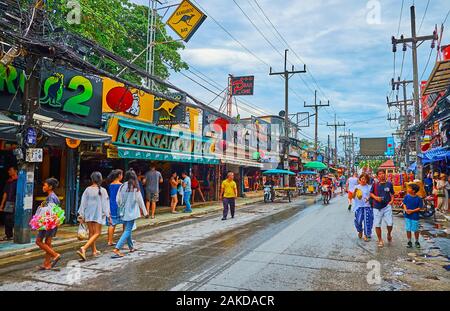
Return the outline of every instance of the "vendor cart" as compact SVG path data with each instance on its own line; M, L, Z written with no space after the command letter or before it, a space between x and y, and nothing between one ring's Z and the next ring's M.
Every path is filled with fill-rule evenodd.
M281 198L290 202L292 198L293 194L293 193L297 191L297 187L290 187L289 185L285 186L282 186L276 185L273 189L275 193L275 198L273 199L280 198ZM288 170L274 169L272 170L268 170L264 172L263 171L263 175L267 175L278 176L282 178L287 175L295 175L295 173Z

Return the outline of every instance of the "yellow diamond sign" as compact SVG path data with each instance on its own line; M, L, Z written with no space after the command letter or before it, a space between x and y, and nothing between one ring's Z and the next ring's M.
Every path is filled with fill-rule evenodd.
M188 0L183 0L175 11L168 20L167 23L185 42L188 42L191 37L200 26L206 18L207 16L196 7Z

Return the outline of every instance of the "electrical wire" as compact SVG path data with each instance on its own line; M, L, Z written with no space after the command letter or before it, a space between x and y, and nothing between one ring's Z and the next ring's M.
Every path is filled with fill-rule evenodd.
M427 13L430 2L430 0L428 0L427 3L424 13L424 14L421 21L418 32L416 33L420 34L421 29L426 15Z

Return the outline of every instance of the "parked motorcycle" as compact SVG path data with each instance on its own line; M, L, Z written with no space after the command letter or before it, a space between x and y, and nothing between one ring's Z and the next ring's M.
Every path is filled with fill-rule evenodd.
M434 197L435 196L431 195L426 197L423 199L423 207L419 213L419 216L422 218L427 218L432 216L435 214L435 210Z
M268 201L274 202L273 187L274 186L264 186L264 202L266 203L270 202Z

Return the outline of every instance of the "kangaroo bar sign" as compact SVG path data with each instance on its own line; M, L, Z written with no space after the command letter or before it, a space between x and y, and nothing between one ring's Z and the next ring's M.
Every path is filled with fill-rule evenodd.
M184 105L174 102L169 101L165 99L156 97L154 101L153 118L154 122L158 125L166 125L181 124L186 123L186 108ZM178 93L173 93L169 95L178 100L186 101L186 96L182 94Z
M180 38L186 42L188 42L192 36L204 21L208 17L196 7L188 0L183 0L168 20L167 23L180 37Z

